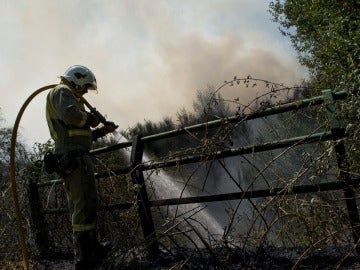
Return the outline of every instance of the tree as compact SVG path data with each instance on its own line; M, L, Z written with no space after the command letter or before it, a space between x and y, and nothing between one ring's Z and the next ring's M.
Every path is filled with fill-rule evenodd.
M313 94L321 94L320 91L325 89L340 90L346 90L349 94L347 101L339 106L339 118L343 120L343 124L347 127L348 138L347 143L350 156L351 170L355 175L360 173L360 145L359 141L360 135L360 112L359 108L360 100L359 94L360 78L360 1L356 0L345 0L341 1L333 0L326 1L320 0L315 0L311 1L305 0L278 0L270 2L270 12L272 13L274 21L279 23L282 34L290 38L293 46L297 50L300 63L306 66L309 70L310 77L309 84L313 89Z
M318 0L311 1L305 0L288 0L284 1L278 0L270 2L270 11L273 15L274 21L279 23L281 27L280 30L284 35L290 38L293 46L298 52L300 63L306 66L310 70L312 84L317 88L344 89L352 89L359 86L360 52L360 2L356 0L345 0L341 1L333 0L326 1Z

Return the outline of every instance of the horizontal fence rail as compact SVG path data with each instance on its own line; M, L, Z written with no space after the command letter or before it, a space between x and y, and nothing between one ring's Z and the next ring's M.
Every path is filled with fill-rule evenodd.
M213 195L189 197L184 197L168 199L154 200L150 200L149 202L152 207L164 206L201 203L223 201L246 199L252 199L257 198L277 196L284 195L290 195L308 193L315 192L334 191L343 189L347 185L342 182L337 181L333 182L322 183L314 185L289 186L257 190L247 191L230 193ZM119 204L114 204L100 207L99 211L100 210L104 211L121 210L129 209L135 205L132 203L121 203ZM68 212L67 208L58 208L56 209L46 209L41 213L48 214L60 214Z

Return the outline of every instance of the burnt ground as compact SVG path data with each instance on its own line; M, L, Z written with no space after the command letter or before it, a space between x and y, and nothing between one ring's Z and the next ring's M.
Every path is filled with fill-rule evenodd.
M308 255L304 254L304 249L294 248L266 248L266 250L256 251L246 251L234 249L217 248L210 250L179 250L163 251L156 258L152 258L146 255L145 252L133 251L126 254L115 254L102 264L94 269L105 269L113 270L122 269L144 269L155 270L176 269L233 270L237 269L252 270L267 270L271 269L282 270L298 269L301 270L328 270L332 269L351 270L360 270L360 256L354 252L349 252L344 249L335 248L330 248L311 250ZM73 269L72 258L56 258L32 260L30 269L37 270L68 270ZM0 263L1 269L22 269L22 264L11 265L4 265Z
M184 253L177 250L170 255L164 252L161 257L156 260L148 260L143 258L142 260L136 260L131 263L126 265L123 269L149 269L153 270L172 269L205 269L203 270L214 269L233 270L238 269L251 270L255 269L266 270L272 269L281 270L297 269L302 270L308 270L312 269L323 270L337 269L350 270L360 270L360 256L355 253L349 253L344 250L334 249L312 250L310 256L302 256L304 249L292 248L294 249L274 248L267 247L266 250L250 251L245 251L237 249L229 249L221 248L213 249L209 252L208 250L186 250ZM187 256L183 256L185 252Z

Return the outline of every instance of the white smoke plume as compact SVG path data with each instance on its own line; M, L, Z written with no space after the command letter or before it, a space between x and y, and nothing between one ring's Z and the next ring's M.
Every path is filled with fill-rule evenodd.
M177 111L183 107L190 109L197 90L205 88L209 84L217 86L236 75L240 77L249 75L287 84L297 83L305 76L288 41L278 32L277 25L271 21L267 1L235 0L164 1L67 0L61 1L27 0L0 0L0 32L2 39L0 46L0 66L1 78L0 83L2 115L10 126L14 121L17 113L25 99L35 90L45 85L58 83L58 77L72 64L82 64L92 69L98 79L99 91L97 95L89 94L85 97L111 120L117 122L122 130L146 119L154 121L160 120L166 116L175 117ZM22 135L30 145L35 141L44 142L49 138L44 114L45 94L42 94L31 104L22 121ZM237 96L245 100L254 98L255 93L250 90L246 92L233 88L231 95Z

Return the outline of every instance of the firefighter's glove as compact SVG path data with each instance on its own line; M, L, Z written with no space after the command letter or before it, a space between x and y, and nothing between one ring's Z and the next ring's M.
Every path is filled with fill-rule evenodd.
M100 123L100 122L99 118L94 115L94 114L87 112L87 118L86 125L90 126L91 127L95 127L99 125Z
M114 123L115 122L108 121L107 121L102 128L102 130L103 128L105 133L106 131L106 134L114 132L118 127L119 126Z
M114 132L118 127L115 123L108 121L104 123L104 126L93 131L93 140L95 140L108 134L109 133Z

